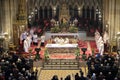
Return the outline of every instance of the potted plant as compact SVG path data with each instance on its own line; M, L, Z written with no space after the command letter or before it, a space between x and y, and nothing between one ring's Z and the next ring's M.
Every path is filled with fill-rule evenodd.
M49 53L47 49L46 48L44 55L45 62L46 61L50 60L49 59Z
M56 27L51 28L51 32L53 33L57 33L61 31L60 30L59 26L54 26Z
M80 52L80 50L78 46L75 52L76 58L78 60L79 60Z
M78 31L78 28L74 26L70 26L69 28L69 32L74 33Z
M38 53L42 50L39 48L35 48L36 53L35 58L35 60L40 60L40 54Z

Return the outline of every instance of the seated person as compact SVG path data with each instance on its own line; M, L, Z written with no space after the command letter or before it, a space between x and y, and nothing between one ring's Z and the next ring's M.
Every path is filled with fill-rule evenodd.
M54 41L56 44L59 43L59 37L56 37L54 40Z
M64 43L64 39L61 37L59 41L59 44L63 44Z
M66 37L64 43L67 44L69 43L69 39L67 38Z

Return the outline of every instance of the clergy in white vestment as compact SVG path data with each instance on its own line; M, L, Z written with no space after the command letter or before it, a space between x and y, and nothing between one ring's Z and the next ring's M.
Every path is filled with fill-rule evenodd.
M33 38L34 33L34 29L32 27L30 30L30 34Z
M95 35L95 41L97 41L99 39L100 35L101 34L97 31L99 30L96 30Z
M38 44L38 36L35 32L33 35L33 43L36 47Z
M54 41L57 45L59 42L59 37L55 37Z
M101 41L99 47L99 52L102 56L104 52L104 43L105 42Z
M29 51L28 50L30 45L29 44L29 39L27 37L24 41L24 51L28 53Z
M109 42L109 36L107 32L105 31L103 36L103 40L105 44L108 40Z
M102 36L99 36L98 41L97 39L96 43L98 49L102 40L103 42L102 37Z
M73 22L76 26L78 22L77 18L76 17L75 20Z
M67 38L66 37L64 43L67 44L69 43L69 39Z
M61 37L59 41L59 44L63 44L64 43L64 39Z
M20 37L20 41L24 42L23 41L27 38L28 33L26 31L22 33L21 33Z
M30 48L32 40L31 35L28 35L26 39L24 41L24 50L25 52L29 52L28 49Z
M44 46L45 40L45 36L43 34L41 37L41 44L40 44L43 48Z

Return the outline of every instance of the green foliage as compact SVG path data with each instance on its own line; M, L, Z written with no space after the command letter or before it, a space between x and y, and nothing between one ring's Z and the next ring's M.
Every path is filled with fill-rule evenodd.
M60 30L59 26L54 26L56 27L51 28L51 32L56 33L60 32Z
M76 56L80 56L80 50L77 46L76 52L75 50L75 54Z
M46 61L47 60L49 59L49 53L47 49L46 49L44 53L44 57Z
M86 54L83 54L82 57L83 60L86 60L87 58Z
M66 31L71 33L75 33L78 32L78 28L75 26L70 26L70 28L68 23L63 23L61 24L59 25L61 26L55 26L51 28L51 32L54 33L58 33L63 31L64 32L65 31L66 33Z
M65 28L69 26L67 23L63 23L59 26L62 28Z
M78 28L73 26L72 26L70 27L69 28L69 32L73 33L78 32Z

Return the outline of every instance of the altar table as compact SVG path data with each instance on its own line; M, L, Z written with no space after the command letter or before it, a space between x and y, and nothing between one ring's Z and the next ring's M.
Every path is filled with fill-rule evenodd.
M78 46L78 44L48 44L45 46L50 54L53 53L74 53L76 49Z

